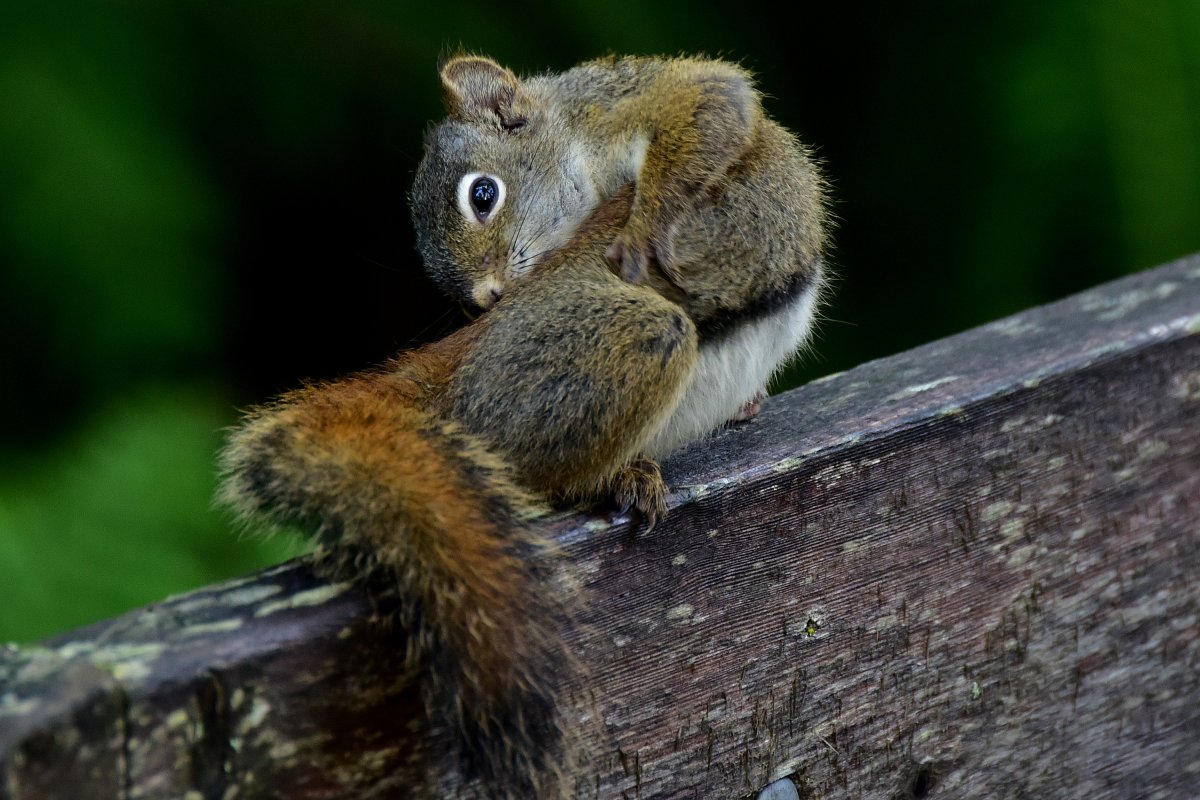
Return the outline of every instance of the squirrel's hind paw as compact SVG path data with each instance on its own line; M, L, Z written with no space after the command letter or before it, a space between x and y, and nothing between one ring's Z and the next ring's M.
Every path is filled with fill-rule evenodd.
M760 412L762 402L766 399L767 395L765 388L757 392L755 396L746 402L734 415L730 417L729 422L734 423L750 420Z
M615 499L621 511L626 512L633 509L642 515L649 524L649 529L653 528L658 519L665 517L667 513L666 497L667 489L657 462L647 458L640 458L625 464L614 477L611 484Z

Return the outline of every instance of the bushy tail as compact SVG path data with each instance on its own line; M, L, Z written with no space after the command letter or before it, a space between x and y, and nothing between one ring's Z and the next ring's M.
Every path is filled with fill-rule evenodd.
M538 506L511 478L507 466L475 438L430 412L419 399L419 384L394 371L369 374L293 392L272 405L253 411L231 436L221 458L224 478L218 499L244 516L302 525L343 552L368 556L368 563L398 583L402 601L401 617L408 627L409 657L423 673L430 722L458 728L464 767L496 787L497 797L556 797L562 792L563 732L559 717L558 690L572 661L562 642L567 593L556 587L554 547L529 529L528 519Z

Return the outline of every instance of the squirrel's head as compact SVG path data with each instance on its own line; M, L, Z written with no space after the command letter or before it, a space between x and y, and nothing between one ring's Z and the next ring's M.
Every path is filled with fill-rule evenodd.
M424 157L416 173L411 199L417 242L430 275L450 294L483 308L489 308L504 293L506 285L528 273L544 255L567 242L577 226L596 207L599 197L580 144L573 141L548 107L510 71L483 57L457 57L442 67L441 78L448 117L426 135Z

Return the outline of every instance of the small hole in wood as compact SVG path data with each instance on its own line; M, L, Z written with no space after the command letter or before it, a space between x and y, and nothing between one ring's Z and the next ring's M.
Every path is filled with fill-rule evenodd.
M934 777L933 773L933 769L931 765L926 764L920 766L914 776L911 788L911 796L916 800L927 797L933 786Z
M904 773L903 782L898 792L895 796L895 800L921 800L932 796L937 784L944 773L947 766L945 762L931 762L921 763L912 762L908 770Z

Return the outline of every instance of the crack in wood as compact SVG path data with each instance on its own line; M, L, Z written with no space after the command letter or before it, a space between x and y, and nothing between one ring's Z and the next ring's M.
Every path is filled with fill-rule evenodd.
M197 734L189 750L191 771L191 786L207 800L223 800L232 778L228 771L233 751L231 740L233 734L227 693L218 670L209 668L196 684L194 699L196 714L193 726Z

